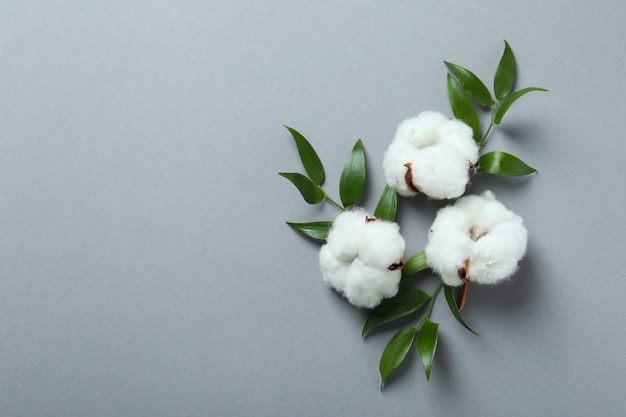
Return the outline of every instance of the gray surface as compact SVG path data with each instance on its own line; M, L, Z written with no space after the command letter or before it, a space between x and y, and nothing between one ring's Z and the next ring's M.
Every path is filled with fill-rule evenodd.
M65 2L3 1L0 20L0 416L369 416L392 415L547 416L618 416L623 410L625 280L623 275L625 147L623 65L626 60L625 3L618 1L453 1L235 2L231 1ZM363 138L371 172L364 206L372 209L382 185L381 155L401 119L427 109L447 112L444 59L466 66L488 81L500 56L504 37L510 42L519 62L519 87L539 85L551 91L522 98L492 138L493 147L518 154L541 171L530 180L477 180L472 191L491 187L502 201L525 218L531 237L528 256L513 282L493 288L471 288L465 318L482 333L478 338L461 329L440 301L432 317L441 323L441 338L430 383L425 380L416 358L379 393L377 362L390 332L377 332L363 341L359 333L366 313L354 309L322 284L316 262L316 246L288 229L283 222L330 218L337 213L331 206L309 207L276 171L299 169L296 153L282 124L293 125L313 141L328 169L328 189L333 191L345 157L356 138ZM435 205L420 199L405 203L400 216L410 252L422 248Z

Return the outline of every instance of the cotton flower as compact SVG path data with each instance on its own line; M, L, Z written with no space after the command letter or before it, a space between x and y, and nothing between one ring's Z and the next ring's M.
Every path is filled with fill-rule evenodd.
M441 113L429 111L420 113L417 117L405 120L398 127L394 138L385 154L383 164L387 184L401 195L407 197L422 193L436 199L447 199L459 197L464 193L469 179L469 170L478 160L478 145L474 142L472 129L459 120L449 119Z
M342 213L336 218L330 231L326 244L322 246L319 257L323 280L337 291L341 293L355 306L370 308L377 306L383 299L396 295L401 277L401 261L404 256L405 242L399 232L399 227L396 223L375 219L359 208Z
M441 276L444 283L450 286L459 286L468 282L475 282L481 284L494 284L508 278L516 272L518 263L525 254L527 243L527 231L524 226L522 219L496 200L493 194L488 191L479 196L471 195L458 199L455 204L444 208L439 211L429 232L428 241L425 250L428 262L432 269Z

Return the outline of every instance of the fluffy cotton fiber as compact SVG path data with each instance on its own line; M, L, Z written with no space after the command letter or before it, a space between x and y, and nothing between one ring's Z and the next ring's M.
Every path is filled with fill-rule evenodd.
M429 232L428 241L425 250L428 262L432 269L439 274L447 285L458 286L468 281L484 284L494 284L508 278L516 272L518 263L525 254L527 243L527 231L524 226L522 219L496 200L493 194L488 191L479 196L472 195L459 198L455 204L440 210Z
M397 293L401 275L400 268L405 249L405 242L399 231L399 226L395 223L375 219L359 208L341 213L334 221L326 243L320 250L320 265L324 281L347 298L349 302L358 307L374 308L385 298L392 297Z
M421 192L434 199L447 199L459 197L464 193L469 179L469 169L477 162L479 149L473 138L473 133L470 127L455 119L449 119L441 113L429 111L420 113L417 117L405 120L398 127L394 138L385 154L383 164L387 184L401 195L406 197L415 195Z

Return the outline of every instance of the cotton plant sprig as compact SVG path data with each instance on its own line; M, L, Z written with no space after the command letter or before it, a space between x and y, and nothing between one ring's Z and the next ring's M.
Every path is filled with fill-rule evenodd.
M344 165L339 182L339 203L323 189L324 167L310 142L295 129L287 127L293 138L306 174L294 172L278 173L293 183L308 204L318 204L325 200L342 211L335 219L301 223L287 222L294 230L323 243L318 256L323 280L356 307L372 309L362 329L362 337L378 326L425 311L417 325L401 328L389 341L380 358L381 391L389 376L402 364L414 343L429 380L437 345L439 324L431 320L433 305L442 288L447 303L455 319L469 331L476 334L461 317L470 282L487 285L502 282L513 275L526 251L527 233L521 218L508 209L488 190L480 195L464 195L473 174L487 173L508 176L527 175L537 171L515 156L501 151L481 153L493 126L499 125L512 104L530 91L547 91L536 86L513 91L515 80L515 59L509 44L505 42L505 50L495 72L493 95L479 78L466 68L447 62L447 91L454 119L437 112L427 111L401 122L383 158L383 169L387 183L372 216L357 205L365 187L365 158L362 141L356 141ZM403 262L406 243L395 220L398 194L406 198L422 194L434 199L457 199L454 203L440 210L428 232L428 244ZM432 292L401 285L402 280L423 271L434 272L442 278ZM478 111L490 111L490 125L482 133ZM454 287L462 287L459 300L454 293Z

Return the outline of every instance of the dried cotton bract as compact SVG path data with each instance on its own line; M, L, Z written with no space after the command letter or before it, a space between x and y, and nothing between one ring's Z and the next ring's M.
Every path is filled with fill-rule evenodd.
M523 224L522 218L516 215L495 199L493 194L488 191L479 196L471 195L458 199L454 205L441 209L438 213L429 233L428 240L425 250L429 265L439 274L447 285L458 286L468 282L475 282L481 284L494 284L510 277L517 269L518 263L525 253L527 244L527 232Z
M346 297L354 306L372 308L378 305L382 299L396 295L401 277L401 262L404 256L405 242L399 231L399 226L395 223L375 219L359 208L340 214L334 221L326 243L320 250L320 265L324 281Z
M479 149L473 138L472 129L461 121L447 118L444 114L430 111L420 113L417 117L405 120L399 125L395 136L385 154L383 164L387 184L401 195L406 197L415 195L421 192L434 199L449 199L461 196L465 191L469 178L469 169L477 162Z

